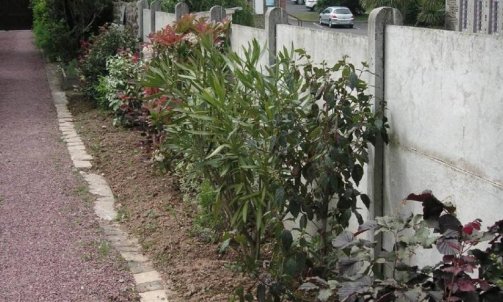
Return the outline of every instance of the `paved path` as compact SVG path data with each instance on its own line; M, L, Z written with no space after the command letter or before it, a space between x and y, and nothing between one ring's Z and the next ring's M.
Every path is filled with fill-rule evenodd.
M109 261L115 252L108 249L99 230L92 207L79 197L79 193L84 193L85 188L74 170L66 148L60 137L55 110L48 85L43 60L33 45L31 31L0 31L0 301L86 301L128 301L127 291L133 283L131 274L123 271L116 261Z

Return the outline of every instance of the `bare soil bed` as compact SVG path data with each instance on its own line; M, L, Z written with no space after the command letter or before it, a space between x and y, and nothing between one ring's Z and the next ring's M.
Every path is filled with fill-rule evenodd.
M154 167L149 157L141 148L142 137L140 132L113 126L111 117L105 112L94 108L93 104L80 97L70 97L69 108L74 116L76 127L84 142L89 153L93 155L93 171L105 176L115 195L117 202L116 206L119 213L119 219L140 241L146 253L150 257L167 282L167 287L175 290L178 296L177 301L226 301L237 286L250 284L250 280L229 268L236 258L232 253L222 255L218 253L218 245L205 242L193 230L193 223L196 213L195 205L183 201L179 191L176 178L172 175L159 173Z

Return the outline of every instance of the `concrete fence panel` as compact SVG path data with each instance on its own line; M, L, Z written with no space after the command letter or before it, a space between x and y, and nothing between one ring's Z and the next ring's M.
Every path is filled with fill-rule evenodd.
M164 12L160 11L156 11L155 14L155 31L158 31L162 29L168 25L173 25L173 24L176 20L176 15L174 14Z
M367 40L366 36L327 31L282 24L277 26L277 51L281 51L283 48L292 49L302 48L311 56L314 62L319 63L326 61L329 65L333 65L345 56L349 56L349 61L353 63L358 67L361 67L361 62L367 62Z
M391 212L408 193L430 188L441 199L449 197L459 206L459 218L463 223L480 217L486 225L502 218L503 192L503 91L500 84L503 77L503 37L397 26L391 26L386 28L385 69L385 95L391 127L391 143L386 149L385 194L387 213Z
M147 42L148 40L148 36L151 32L151 14L150 9L143 9L142 12L143 12L142 17L143 24L142 29L143 29L142 38L144 42Z
M266 33L264 29L262 29L251 27L234 24L232 24L231 29L230 41L232 50L237 53L242 57L244 50L250 45L251 41L255 39L264 50L261 56L260 60L260 64L263 68L268 65L268 57L267 48L268 46Z

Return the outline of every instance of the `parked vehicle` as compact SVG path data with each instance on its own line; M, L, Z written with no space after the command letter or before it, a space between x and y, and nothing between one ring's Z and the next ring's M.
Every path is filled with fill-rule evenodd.
M321 12L319 21L320 25L326 24L331 27L338 25L342 25L351 28L354 26L354 17L351 11L347 7L336 6L332 7L328 7Z
M310 9L311 11L314 10L314 9L317 4L317 0L305 0L305 4L306 8Z

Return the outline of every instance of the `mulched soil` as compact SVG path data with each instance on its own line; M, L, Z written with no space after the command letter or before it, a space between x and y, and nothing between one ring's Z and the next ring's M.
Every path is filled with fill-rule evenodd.
M34 48L32 33L28 31L0 31L0 301L14 302L19 301L84 301L88 302L105 301L135 301L139 298L134 292L134 281L125 264L116 251L111 249L99 227L92 205L92 200L80 176L73 168L68 152L59 132L56 113L48 86L42 55Z
M160 271L170 287L178 293L177 301L228 301L230 295L238 285L245 284L245 289L251 282L240 274L228 268L235 261L235 255L227 254L222 256L218 252L218 245L205 242L194 230L193 223L196 213L194 205L182 200L176 178L168 174L161 174L153 165L148 155L141 148L142 137L140 132L113 126L111 117L104 112L96 109L84 98L71 98L70 108L75 118L77 130L83 139L87 149L94 157L93 166L97 173L104 175L108 181L117 199L121 220L133 234L137 236L147 253L154 261L156 269Z

